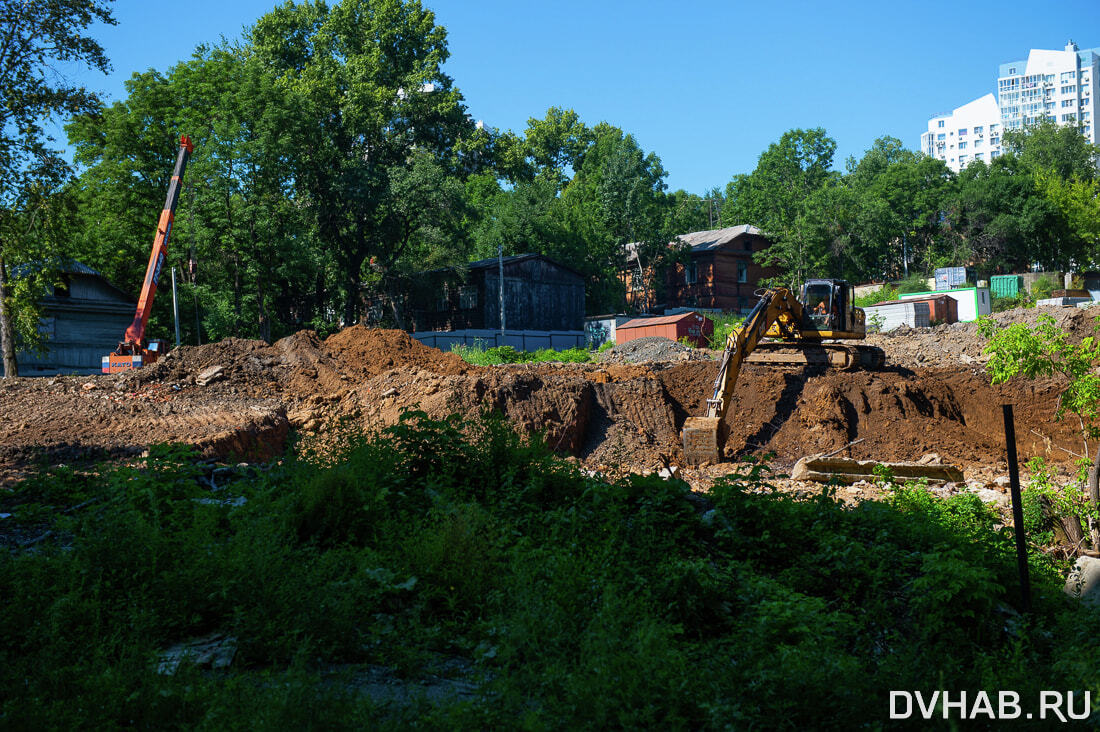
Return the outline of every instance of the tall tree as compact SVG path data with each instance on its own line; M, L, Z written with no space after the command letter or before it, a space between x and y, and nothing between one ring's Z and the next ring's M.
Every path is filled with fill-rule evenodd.
M17 376L13 305L8 279L8 267L16 261L37 259L33 237L34 228L9 222L34 220L33 208L43 188L52 189L71 172L52 145L54 140L46 131L46 123L60 115L72 115L92 109L99 103L94 94L58 75L56 65L74 63L106 72L110 64L101 46L85 32L95 22L115 24L109 9L110 0L0 0L0 214L8 223L0 228L0 349L5 377ZM13 236L17 230L31 235L30 239Z
M302 206L323 243L332 250L344 281L344 321L349 324L358 320L366 263L373 258L374 268L385 276L410 252L414 234L440 214L440 207L412 208L401 197L411 190L405 183L425 170L426 157L442 171L454 172L465 168L455 151L459 139L475 129L450 78L441 69L448 56L445 29L435 24L434 15L416 0L345 0L331 7L323 2L286 3L260 19L248 35L254 54L276 73L275 81L300 113L286 125L284 141L294 152L294 180Z
M1038 124L1019 130L1006 130L1003 137L1003 144L1005 151L1016 155L1025 168L1033 172L1048 171L1065 180L1091 181L1098 176L1098 162L1100 158L1100 146L1092 145L1076 126L1062 125L1045 119Z
M830 171L837 143L821 127L808 130L796 129L786 132L760 156L752 174L737 176L727 185L725 205L722 212L723 225L751 224L761 228L772 240L772 245L757 255L762 264L778 266L783 280L797 288L808 275L815 274L825 254L823 240L810 234L804 206L812 194L838 175Z

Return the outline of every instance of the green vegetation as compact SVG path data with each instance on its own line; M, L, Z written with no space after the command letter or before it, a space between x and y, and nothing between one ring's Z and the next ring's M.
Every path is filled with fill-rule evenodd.
M861 295L854 297L854 306L863 308L872 306L880 302L898 299L899 293L895 286L888 284L884 284L880 289Z
M994 384L1003 383L1018 375L1031 379L1058 375L1066 378L1066 385L1060 396L1055 418L1060 420L1068 412L1077 418L1086 454L1080 461L1079 487L1088 501L1070 495L1059 497L1045 489L1042 478L1034 489L1046 497L1053 516L1062 521L1073 541L1087 541L1093 549L1100 549L1100 449L1090 461L1090 440L1094 446L1100 438L1100 361L1100 336L1087 336L1079 343L1072 343L1069 334L1057 327L1052 315L1040 314L1034 327L1016 322L1000 329L990 318L979 319L979 333L990 340L982 352L991 355L985 367ZM1043 464L1037 463L1035 468L1037 475L1050 477ZM1096 320L1096 332L1100 335L1100 316ZM1089 530L1082 536L1081 521Z
M499 346L486 349L458 344L454 344L451 350L469 363L482 366L534 362L555 362L586 363L593 360L593 352L577 347L558 351L550 348L540 349L534 352L518 351L511 346Z
M726 344L726 340L730 332L741 325L744 321L744 316L739 314L729 313L703 313L704 317L712 321L713 325L713 331L709 339L708 347L713 350L724 350Z
M719 482L702 506L685 483L638 476L614 482L587 476L495 419L434 421L414 412L378 438L353 438L334 459L289 459L269 468L222 472L213 492L204 470L184 448L159 448L136 465L83 471L62 468L25 480L0 506L22 533L43 538L0 556L0 719L10 728L170 727L240 728L424 726L458 728L684 728L774 727L777 719L793 727L848 729L885 723L890 689L1017 690L1028 705L1041 689L1098 689L1096 611L1065 604L1057 572L1039 555L1033 562L1034 614L1024 619L1011 609L1019 602L1011 537L988 508L969 495L940 502L918 486L899 486L890 501L845 506L826 491L803 501L764 490L768 471L756 464ZM413 685L450 667L477 692L467 699L390 703L361 680L384 665L389 686ZM184 663L174 675L157 673L159 653L174 644L213 633L236 638L236 655L228 669L209 671Z

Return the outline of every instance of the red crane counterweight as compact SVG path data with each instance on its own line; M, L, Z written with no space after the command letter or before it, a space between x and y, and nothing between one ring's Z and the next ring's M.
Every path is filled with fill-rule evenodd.
M112 373L137 368L155 362L165 346L163 341L147 342L144 336L160 276L164 265L185 169L193 148L191 141L187 136L181 136L179 150L163 210L160 215L146 272L134 319L115 352L102 358L102 373Z

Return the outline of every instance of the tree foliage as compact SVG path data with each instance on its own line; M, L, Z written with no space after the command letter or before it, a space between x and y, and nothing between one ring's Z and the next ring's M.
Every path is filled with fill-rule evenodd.
M74 85L57 73L58 64L75 64L106 72L110 65L101 45L85 33L94 22L114 24L107 0L0 0L0 347L5 377L18 374L15 356L16 322L23 323L18 335L32 345L37 337L36 317L33 312L37 297L16 297L7 275L10 264L38 262L38 272L49 261L48 243L54 239L43 225L43 213L55 210L50 200L70 175L69 167L55 147L46 126L57 117L82 113L98 104L95 95L83 87Z

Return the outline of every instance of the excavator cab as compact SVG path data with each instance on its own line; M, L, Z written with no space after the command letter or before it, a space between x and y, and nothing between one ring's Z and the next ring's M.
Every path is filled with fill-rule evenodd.
M812 279L806 281L802 289L801 301L803 305L803 329L807 331L823 331L839 333L851 333L855 330L852 286L843 280L823 279Z

